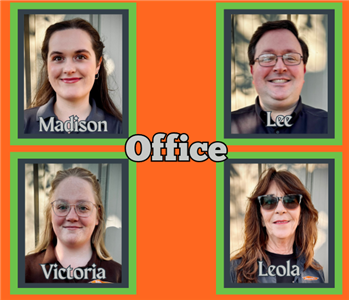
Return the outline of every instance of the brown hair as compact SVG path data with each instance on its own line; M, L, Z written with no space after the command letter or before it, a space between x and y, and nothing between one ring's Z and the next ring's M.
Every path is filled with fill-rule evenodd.
M56 244L57 239L52 226L52 218L51 205L53 193L61 182L68 177L75 177L80 178L90 183L94 192L94 198L98 208L97 213L98 222L91 236L91 243L94 247L98 256L104 260L111 260L112 258L105 247L103 235L105 231L104 209L101 197L100 185L95 175L88 170L80 167L59 171L57 173L51 184L51 189L49 193L49 200L45 209L45 225L44 230L42 233L40 241L38 245L31 253L36 253L46 249L50 243Z
M38 90L30 107L35 107L44 105L56 94L51 85L48 79L47 65L47 61L49 49L49 40L54 32L70 29L80 29L88 33L91 39L92 47L95 53L97 64L102 57L102 60L99 71L99 78L95 80L95 82L89 95L95 100L97 106L106 112L116 117L122 122L122 114L115 106L109 94L107 83L107 75L103 53L104 45L97 30L88 22L80 18L75 18L75 19L59 22L52 25L47 28L41 51L43 61L43 65L40 72L40 84Z
M295 36L299 42L302 50L303 61L305 65L306 64L309 56L309 52L307 44L299 36L298 31L295 25L292 21L286 20L279 20L275 21L270 21L266 22L259 26L253 35L250 41L248 48L248 56L250 65L254 65L255 59L256 46L261 37L267 32L273 30L282 29L286 29L292 32Z
M248 199L248 203L245 218L245 224L244 243L240 251L230 260L241 259L241 262L236 270L238 283L257 283L258 260L265 260L269 266L270 261L264 250L265 250L268 239L266 228L262 226L262 216L260 210L260 206L257 197L266 194L269 186L272 181L286 194L302 194L300 221L295 234L295 244L299 251L299 256L304 255L305 259L304 269L311 267L318 270L323 268L313 260L314 254L314 249L317 239L317 229L316 225L318 220L318 213L312 203L310 194L305 188L301 181L293 174L285 170L276 171L275 167L264 171L260 176L259 181L252 194Z

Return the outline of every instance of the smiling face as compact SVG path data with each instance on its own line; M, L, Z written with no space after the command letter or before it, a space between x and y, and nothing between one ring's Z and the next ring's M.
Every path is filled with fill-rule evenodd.
M90 243L91 237L96 225L98 225L97 209L94 207L90 216L86 217L79 217L76 212L73 206L66 217L58 217L51 209L52 223L53 229L57 238L57 242L62 244L63 246L71 248L78 248ZM52 196L51 202L58 200L63 200L72 205L77 204L82 201L89 201L95 204L94 193L91 184L85 180L77 177L67 177L56 188Z
M79 101L88 99L91 90L95 81L95 76L99 70L101 60L97 63L95 53L92 47L91 39L88 33L80 29L69 29L54 32L49 40L47 64L47 68L49 81L57 96L57 102L61 99L69 101Z
M262 215L262 223L266 228L269 240L272 240L275 244L288 242L287 243L293 244L295 236L296 229L300 221L300 215L301 209L299 204L296 209L287 209L283 206L282 201L279 201L277 207L273 210L266 210L261 207L260 211ZM265 195L273 194L278 197L282 197L286 194L282 191L281 191L274 181L271 181L268 189Z
M304 76L306 69L303 60L300 65L292 66L288 66L284 64L282 58L278 57L276 65L272 67L261 67L257 61L250 66L254 84L259 97L262 108L267 111L280 110L286 110L296 105L299 98L304 81ZM256 49L254 59L258 58L262 54L266 54L270 53L278 55L283 55L287 53L298 53L303 55L300 43L292 32L286 29L280 29L276 30L267 31L260 39L256 45Z

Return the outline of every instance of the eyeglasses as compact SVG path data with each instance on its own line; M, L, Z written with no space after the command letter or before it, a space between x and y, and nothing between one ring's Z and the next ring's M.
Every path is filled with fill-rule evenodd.
M299 65L304 57L301 54L297 53L289 53L282 55L277 55L270 53L267 54L263 54L258 57L253 61L258 61L260 66L267 67L275 66L278 60L278 57L282 57L283 62L285 65L292 66Z
M302 195L300 194L294 194L286 195L282 197L277 197L272 194L271 195L267 195L259 196L257 197L262 208L266 210L274 210L277 206L279 201L282 200L283 206L287 209L296 209L301 203Z
M65 201L61 200L56 200L51 203L51 205L53 210L55 214L56 215L60 217L66 217L70 212L72 207L74 207L76 214L80 217L88 217L90 216L95 206L97 209L97 205L89 201L81 201L78 203L74 205L72 205Z

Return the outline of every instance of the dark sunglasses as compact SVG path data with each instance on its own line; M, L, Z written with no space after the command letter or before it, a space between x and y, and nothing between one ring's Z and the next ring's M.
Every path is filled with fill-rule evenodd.
M259 196L257 197L262 208L266 210L274 210L277 206L279 201L282 200L282 202L283 206L287 209L296 209L301 203L302 195L300 194L294 194L286 195L282 197L276 197L276 196L272 194L270 195L265 195Z

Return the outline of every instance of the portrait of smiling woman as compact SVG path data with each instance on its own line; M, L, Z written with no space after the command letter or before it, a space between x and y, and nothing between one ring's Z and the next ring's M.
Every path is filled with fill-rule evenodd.
M318 230L317 226L319 215L312 202L310 194L296 175L286 170L277 170L271 166L260 175L258 182L251 195L248 199L244 221L244 238L242 247L232 254L230 264L230 275L232 283L325 283L323 268L314 258L314 250L318 237Z
M76 167L66 170L58 171L51 184L48 201L44 211L45 223L40 240L35 249L25 257L25 283L49 283L56 282L79 283L121 283L121 265L113 260L106 248L104 243L105 225L105 215L104 208L101 198L101 188L96 176L88 170L80 167Z
M74 134L101 133L118 134L122 133L122 115L110 96L107 80L106 62L104 56L104 45L98 32L90 23L80 18L76 18L55 23L47 28L41 50L43 64L41 70L41 80L34 98L28 109L24 111L24 133L45 133Z

